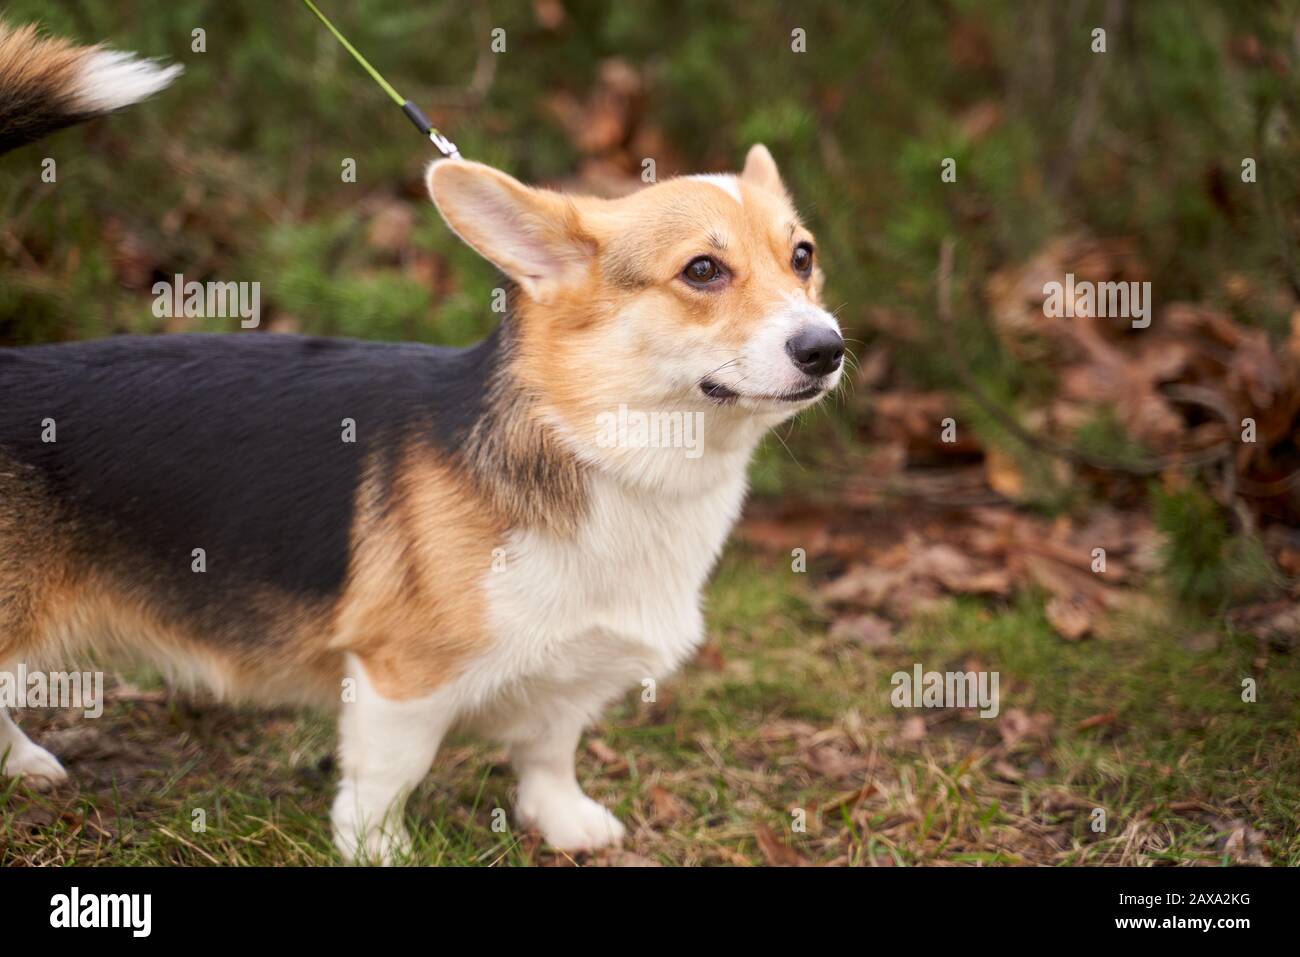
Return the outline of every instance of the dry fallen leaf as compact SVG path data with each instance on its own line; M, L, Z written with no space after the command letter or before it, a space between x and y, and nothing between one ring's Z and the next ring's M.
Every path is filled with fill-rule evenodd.
M1010 500L1017 501L1023 496L1025 489L1025 478L1019 466L1011 456L994 445L986 449L984 462L986 479L992 489Z
M905 442L910 454L923 458L946 457L976 452L981 449L971 428L958 428L950 441L945 441L943 421L948 418L955 418L955 404L951 396L943 392L923 392L896 390L876 395L872 419L872 432L883 440Z
M827 780L838 780L856 775L868 765L868 759L862 756L846 752L834 746L822 746L805 750L801 756L804 764L815 774Z
M590 738L587 743L587 749L598 762L605 766L604 773L609 774L617 774L628 770L628 763L623 757L600 738Z
M906 718L903 722L900 734L901 739L905 741L918 741L924 739L928 733L927 723L924 718L918 715L914 715Z
M1008 751L1024 740L1032 738L1043 744L1048 743L1054 722L1053 716L1047 713L1029 714L1020 708L1011 708L1002 714L998 722L998 730L1005 747Z
M809 862L796 851L785 843L771 828L764 824L758 824L755 830L755 836L760 849L769 865L785 867L796 866L808 866Z
M901 577L897 572L868 565L854 565L843 575L821 588L819 594L827 601L840 604L851 604L867 608L879 608L899 583Z
M725 667L725 659L719 646L712 641L702 646L697 653L696 661L702 666L716 672L722 672Z
M1078 722L1076 725L1076 730L1084 730L1113 724L1116 719L1116 712L1112 710L1106 712L1093 715Z
M874 614L866 613L837 619L830 628L829 635L833 641L849 641L872 649L884 649L896 647L893 626L886 620Z
M1267 835L1240 821L1234 821L1227 825L1230 829L1220 844L1219 852L1229 858L1234 864L1260 866L1267 866L1268 860L1262 847Z
M1057 596L1049 599L1045 607L1045 616L1055 631L1068 642L1082 639L1093 630L1093 610L1087 603L1077 599L1067 599Z
M686 804L662 786L656 785L650 789L651 819L652 823L659 825L672 824L689 816L689 809Z

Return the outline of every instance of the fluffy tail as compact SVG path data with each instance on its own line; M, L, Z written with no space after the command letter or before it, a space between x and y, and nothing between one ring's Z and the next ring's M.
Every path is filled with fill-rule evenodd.
M12 28L0 21L0 154L41 138L51 132L105 114L148 98L171 83L184 69L178 65L166 66L98 46L80 48L60 39L39 37L34 26Z

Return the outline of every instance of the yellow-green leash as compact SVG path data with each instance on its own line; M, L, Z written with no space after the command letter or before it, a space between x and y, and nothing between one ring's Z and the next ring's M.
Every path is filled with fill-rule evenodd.
M404 99L341 33L311 0L303 0L304 4L309 8L342 45L401 109L408 118L445 156L455 159L461 159L458 148L438 130L412 101Z

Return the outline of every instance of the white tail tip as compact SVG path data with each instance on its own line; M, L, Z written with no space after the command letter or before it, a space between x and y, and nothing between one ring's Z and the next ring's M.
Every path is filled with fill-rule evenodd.
M110 112L144 100L166 87L184 71L182 65L162 65L153 60L141 59L132 54L110 50L96 50L88 54L79 74L75 95L77 108L88 112L99 113Z

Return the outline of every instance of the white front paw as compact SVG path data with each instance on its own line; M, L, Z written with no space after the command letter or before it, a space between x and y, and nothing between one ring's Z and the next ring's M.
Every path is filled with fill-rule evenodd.
M539 828L547 843L558 849L566 851L592 850L621 843L627 830L609 810L575 789L573 791L521 790L517 811L522 824Z
M411 837L403 826L390 824L384 827L361 827L354 821L341 822L336 820L334 824L334 841L344 860L350 863L392 866L404 862L411 852Z
M335 803L332 815L334 843L347 863L372 864L391 866L404 862L411 852L411 839L398 814L366 814L356 806L355 801L341 792Z
M49 789L67 781L69 775L52 753L25 739L12 747L4 767L5 775L9 777L20 777L30 786L39 790Z

